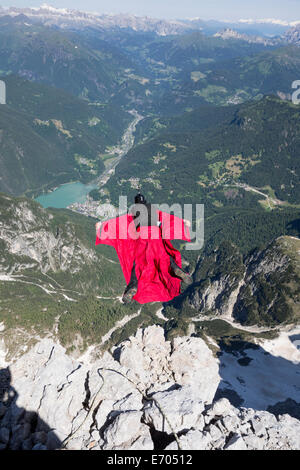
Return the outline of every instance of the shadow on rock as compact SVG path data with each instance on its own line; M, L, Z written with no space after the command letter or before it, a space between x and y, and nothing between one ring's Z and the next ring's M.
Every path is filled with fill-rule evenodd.
M18 393L11 385L11 373L9 367L4 369L0 369L0 450L55 450L61 448L61 443L54 431L39 416L36 412L30 411L17 406L18 397Z

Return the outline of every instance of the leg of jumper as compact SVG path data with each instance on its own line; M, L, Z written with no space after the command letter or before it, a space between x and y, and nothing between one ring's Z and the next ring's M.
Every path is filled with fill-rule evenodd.
M170 261L171 273L183 280L186 284L192 284L192 279L190 275L182 270L177 264L172 256L170 256Z
M174 259L171 255L169 255L170 259L171 270L173 271L177 268L180 269L180 268L177 264Z
M131 277L128 285L126 289L127 291L127 288L131 288L133 286L137 286L138 281L137 280L135 269L135 262L134 260L132 269L131 273Z
M135 262L134 260L131 273L131 277L129 282L124 292L122 299L124 303L129 303L132 299L132 297L136 294L138 287L138 281L136 276L135 267Z

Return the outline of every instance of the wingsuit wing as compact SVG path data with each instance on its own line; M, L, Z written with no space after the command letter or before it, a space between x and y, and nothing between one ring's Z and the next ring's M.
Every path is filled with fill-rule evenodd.
M159 219L161 223L162 233L162 238L166 240L171 240L178 239L189 242L191 241L190 236L189 228L185 226L183 219L176 216L175 215L160 211L158 211Z
M135 254L135 239L130 236L133 226L133 217L127 214L122 216L111 219L102 223L96 237L95 245L102 244L110 245L115 248L117 253L127 285L129 282Z

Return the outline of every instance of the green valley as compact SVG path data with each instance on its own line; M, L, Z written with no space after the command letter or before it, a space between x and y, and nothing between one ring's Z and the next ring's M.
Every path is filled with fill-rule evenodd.
M118 144L125 129L132 120L131 115L110 105L96 106L73 96L61 90L31 82L9 74L5 79L7 91L7 104L0 107L0 123L1 131L0 154L0 170L1 174L0 189L15 195L25 194L30 195L37 194L66 182L75 181L87 182L92 180L104 170L104 165L101 156L109 146Z

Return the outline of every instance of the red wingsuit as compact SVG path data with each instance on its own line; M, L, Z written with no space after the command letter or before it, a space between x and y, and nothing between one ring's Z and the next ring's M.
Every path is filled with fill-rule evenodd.
M158 215L158 219L161 223L160 226L141 226L136 230L133 216L128 214L109 220L101 224L96 237L95 245L102 244L113 246L116 250L127 285L130 280L133 263L135 260L135 270L138 283L138 289L133 299L142 304L156 301L167 302L180 294L180 288L181 280L170 273L170 256L173 257L177 265L181 268L181 253L173 247L170 240L179 239L186 241L190 241L189 229L185 225L183 219L161 211L157 211Z

